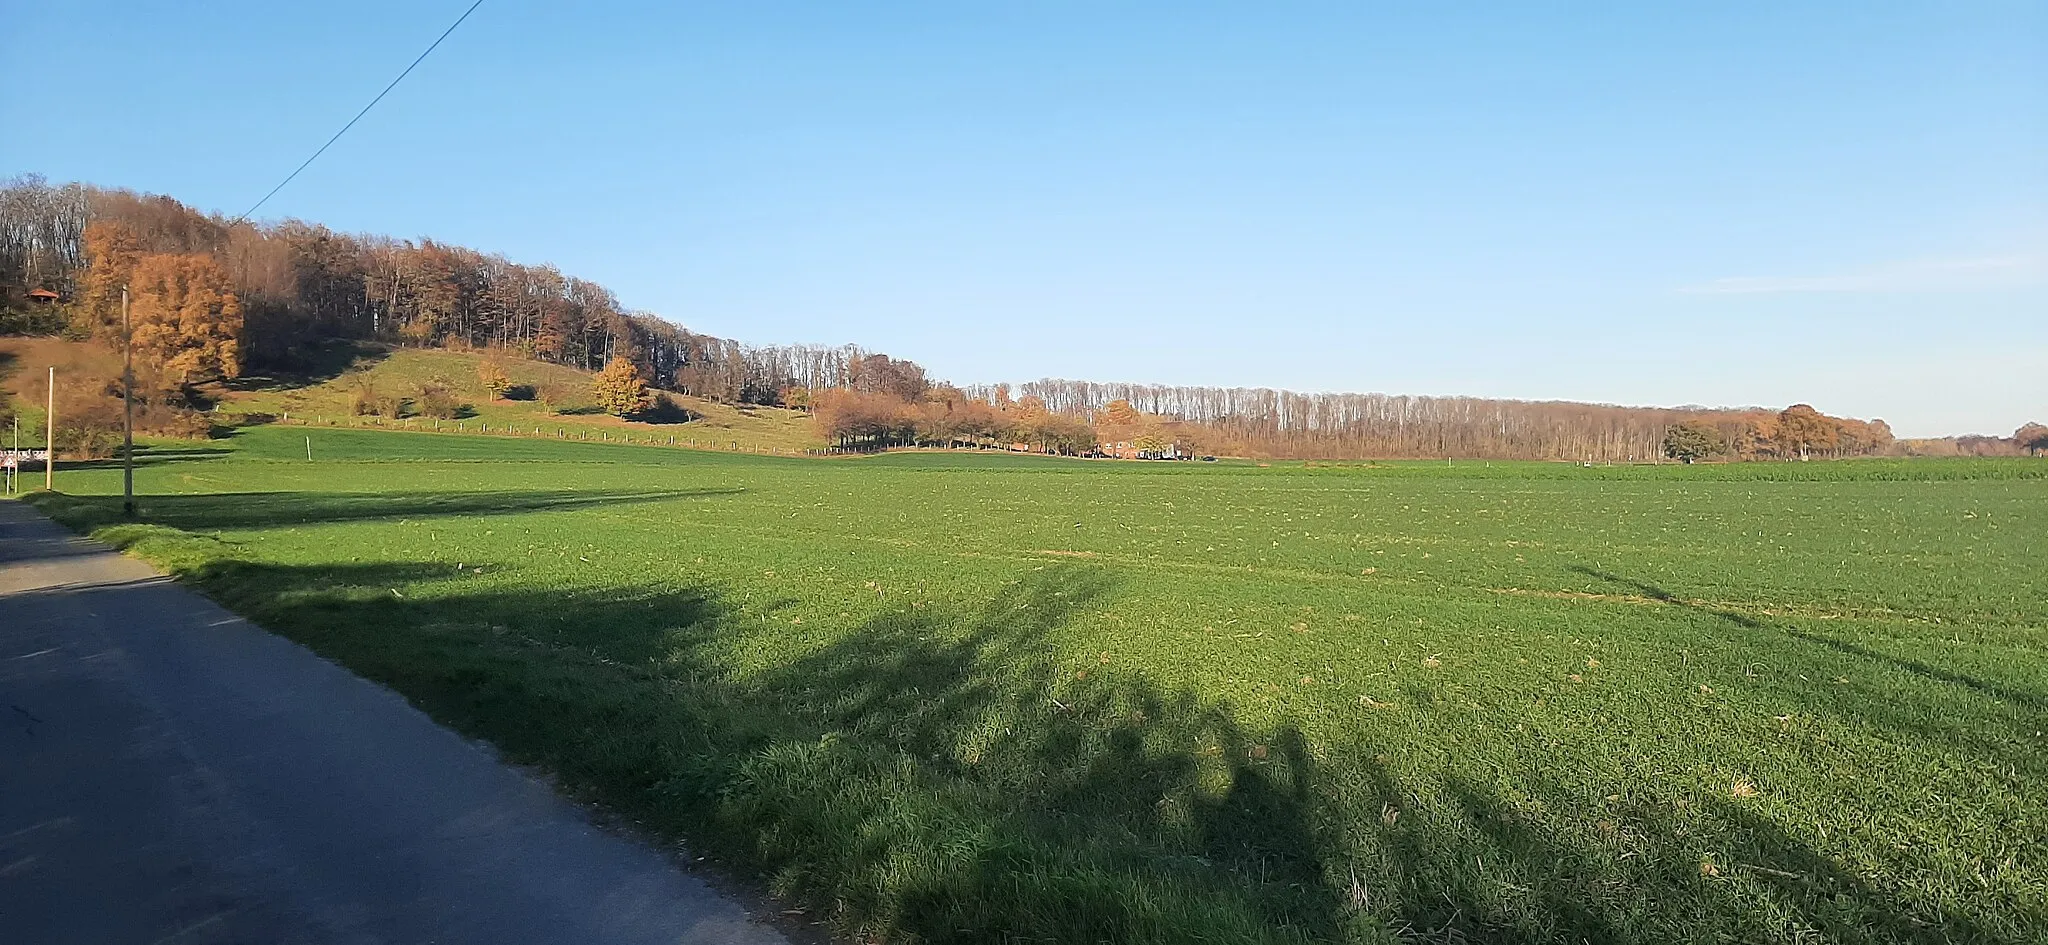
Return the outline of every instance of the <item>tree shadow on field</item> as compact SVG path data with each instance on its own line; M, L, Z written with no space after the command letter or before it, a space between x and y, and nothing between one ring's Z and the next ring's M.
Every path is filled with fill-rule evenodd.
M1722 803L1684 819L1651 799L1596 813L1539 767L1507 769L1485 784L1433 768L1396 770L1369 735L1312 738L1294 726L1247 727L1224 697L1163 687L1143 676L1144 654L1100 653L1069 636L1070 625L1114 591L1114 572L1082 563L1022 572L989 599L949 604L879 585L882 612L851 627L830 628L791 598L737 602L694 577L605 576L603 586L552 586L493 569L491 578L432 562L298 566L216 560L181 575L234 608L397 690L445 722L553 773L561 787L751 875L851 937L932 942L1496 942L1621 943L1797 940L1803 928L1840 943L1892 941L2021 943L2048 926L2039 911L2007 916L1995 928L1969 916L1909 911L1896 894L1858 880L1766 818ZM1726 851L1723 878L1702 875L1700 850L1709 841Z
M1104 572L1071 568L1028 575L978 607L896 607L819 646L802 646L767 668L742 669L739 657L793 601L755 602L752 618L695 585L562 591L482 590L483 581L434 562L299 567L223 560L180 575L235 608L398 690L442 719L560 777L563 787L657 830L688 835L798 899L831 906L844 930L913 930L929 941L1299 942L1337 938L1342 912L1325 876L1313 813L1315 760L1306 741L1291 729L1258 736L1237 725L1226 706L1156 688L1100 662L1063 655L1048 639L1111 586Z
M136 468L174 463L208 461L224 458L234 452L231 448L187 445L137 445L133 461ZM65 461L59 463L59 470L108 469L120 469L124 464L122 458L118 455L106 459Z
M254 370L221 382L225 389L239 391L272 391L293 390L320 384L354 371L367 370L390 356L390 348L342 339L273 348L266 347L254 360Z
M648 407L635 415L634 419L644 423L665 425L682 424L702 419L702 415L688 408L666 393L657 393Z
M369 493L267 492L155 495L139 498L136 523L162 525L191 532L289 527L330 523L504 515L622 506L733 495L745 491L739 487L657 491L600 491L562 490L482 492L391 492ZM122 517L120 496L80 496L49 494L34 498L37 505L84 530L127 521Z
M1774 622L1706 602L1682 598L1656 585L1585 566L1573 565L1568 570L1614 584L1629 587L1656 601L1712 615L1744 629L1774 632L1788 638L1823 647L1852 658L1883 664L1932 681L1965 687L1978 693L2037 713L2048 709L2048 695L2017 689L1923 661L1889 654L1845 640L1803 630L1784 622Z
M1454 776L1443 784L1444 809L1431 812L1432 822L1407 832L1394 823L1385 828L1409 893L1403 912L1390 923L1405 940L1445 943L1519 941L1588 943L1825 941L1835 943L1964 942L2018 945L2048 926L2048 913L2023 907L2015 917L2026 928L1995 930L1950 909L1913 909L1895 894L1875 888L1800 841L1775 821L1722 799L1709 798L1691 819L1667 804L1633 799L1601 811L1604 818L1590 825L1564 825L1530 814L1532 800L1536 809L1584 806L1584 798L1543 774L1527 774L1510 790Z

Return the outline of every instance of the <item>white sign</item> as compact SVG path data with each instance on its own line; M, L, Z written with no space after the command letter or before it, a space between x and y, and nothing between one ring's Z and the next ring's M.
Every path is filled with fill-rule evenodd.
M21 460L31 460L40 461L49 459L49 452L45 450L0 450L0 457L11 462L17 462Z

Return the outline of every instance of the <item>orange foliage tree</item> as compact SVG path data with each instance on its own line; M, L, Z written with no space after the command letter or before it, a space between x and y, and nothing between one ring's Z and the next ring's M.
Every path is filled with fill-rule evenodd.
M492 399L503 399L511 389L511 379L502 366L494 360L487 359L479 362L477 366L477 373L480 383Z
M2030 421L2016 430L2013 438L2019 448L2033 455L2048 453L2048 426Z
M1796 403L1778 414L1777 435L1781 450L1788 455L1795 453L1803 460L1815 451L1835 448L1840 431L1833 421L1809 405Z
M626 417L644 410L648 406L649 400L646 386L632 362L622 357L615 357L593 378L593 392L601 409L615 416Z
M73 312L73 327L80 333L102 338L118 338L120 327L120 293L122 286L128 284L143 255L139 238L127 227L107 222L94 222L85 227L82 238L87 266L82 281L80 298Z
M915 441L918 425L918 414L908 403L887 394L847 389L819 391L813 399L813 413L820 432L843 447L866 447L877 448L909 444Z
M139 258L129 279L133 349L138 359L158 366L166 380L180 385L211 378L240 376L243 311L226 271L210 257L196 254L156 254Z

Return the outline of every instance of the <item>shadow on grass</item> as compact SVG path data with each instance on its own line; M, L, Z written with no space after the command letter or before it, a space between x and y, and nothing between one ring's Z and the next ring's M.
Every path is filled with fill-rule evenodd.
M733 495L745 491L737 487L652 491L612 491L562 490L461 493L441 492L324 493L306 492L260 492L146 496L138 499L138 523L167 526L189 532L287 527L322 523L502 515L642 504ZM39 507L77 528L88 529L128 521L122 517L120 496L79 496L51 494L37 497Z
M649 407L635 415L634 419L642 422L654 424L679 424L701 419L702 415L691 410L666 394L657 394Z
M1831 636L1805 631L1789 625L1780 626L1751 615L1701 602L1681 598L1656 585L1587 567L1575 565L1568 570L1618 585L1633 588L1643 595L1663 603L1707 613L1745 629L1774 631L1796 639L1837 651L1842 654L1891 666L1928 680L1965 687L1985 696L2037 711L2048 710L2048 697L2005 686L1919 660L1890 654Z
M2013 942L2048 925L2038 909L2007 916L1998 931L1958 912L1908 908L1896 893L1867 885L1763 816L1718 802L1684 820L1658 801L1624 805L1591 831L1571 790L1540 772L1503 770L1495 782L1397 772L1368 737L1314 741L1292 726L1248 729L1223 698L1163 688L1116 663L1060 644L1063 629L1115 588L1110 571L1077 565L1021 573L990 600L954 606L906 599L840 633L802 629L793 600L739 605L687 577L603 587L543 587L427 562L299 567L215 559L182 575L232 607L403 693L439 718L557 776L563 788L663 834L682 836L855 936L934 942L1267 942L1366 941L1619 943L1796 940L1806 929L1834 942ZM448 508L419 496L308 496L325 521L409 517ZM198 528L251 519L250 500L294 507L284 497L242 496L180 512ZM565 507L566 493L478 496L457 515ZM1734 852L1721 879L1702 874L1699 836Z
M346 340L331 340L279 348L275 350L266 348L253 366L254 371L222 382L223 388L236 391L275 391L296 389L321 384L354 370L367 369L389 357L391 350L379 345Z
M176 462L208 461L223 458L235 452L231 448L189 445L158 446L138 445L135 449L134 463L137 468ZM66 461L59 463L59 470L120 468L124 465L117 448L117 455L103 459Z

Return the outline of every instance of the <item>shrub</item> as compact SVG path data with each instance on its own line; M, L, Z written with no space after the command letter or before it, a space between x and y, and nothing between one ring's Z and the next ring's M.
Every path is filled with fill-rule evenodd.
M413 404L418 415L436 419L455 419L463 406L446 379L436 377L421 384Z
M502 366L492 359L478 362L477 371L479 381L490 397L494 399L504 399L512 387L511 379Z
M352 415L361 416L378 416L394 419L400 416L403 403L401 398L380 393L373 383L366 380L359 383L351 392L349 405Z

